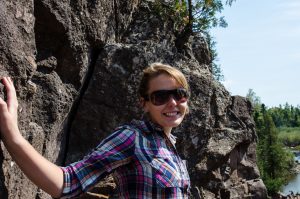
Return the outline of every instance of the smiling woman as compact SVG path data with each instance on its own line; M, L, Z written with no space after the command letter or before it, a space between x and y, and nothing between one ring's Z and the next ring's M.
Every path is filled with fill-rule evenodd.
M152 121L158 124L163 128L166 135L169 135L173 127L178 126L182 121L184 117L187 112L188 108L187 104L188 90L181 85L175 78L167 74L161 70L158 70L156 75L150 79L148 85L149 85L148 94L141 99L145 112L149 113L149 115ZM150 96L151 101L147 96ZM153 68L155 69L155 65Z
M96 147L94 151L79 161L71 164L65 167L60 167L53 164L40 155L22 136L19 131L17 121L17 110L18 104L15 89L12 80L6 77L1 79L7 91L7 102L0 98L0 126L1 136L6 147L24 173L36 184L54 197L70 198L75 197L88 190L100 180L108 174L112 173L116 182L118 198L188 198L190 189L190 181L186 166L184 162L179 156L175 147L175 138L171 133L172 128L176 127L181 123L188 111L189 86L183 74L178 70L170 66L159 63L156 63L145 69L139 91L141 96L140 99L142 107L149 117L142 120L134 120L127 124L119 127Z
M167 136L171 133L172 128L178 126L182 121L188 110L187 102L189 94L189 87L186 79L183 74L179 71L169 66L158 63L154 63L148 68L144 72L144 78L142 79L139 91L141 98L141 102L145 112L149 115L151 120L156 123L160 125L164 130L164 131Z

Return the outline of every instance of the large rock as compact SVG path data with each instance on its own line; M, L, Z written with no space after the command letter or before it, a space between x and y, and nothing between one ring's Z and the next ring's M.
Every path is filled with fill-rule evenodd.
M256 163L256 135L251 115L251 104L239 95L232 97L221 84L214 80L209 63L211 62L210 53L204 38L200 35L191 37L188 49L182 50L175 47L175 38L172 19L159 14L150 1L127 0L99 1L65 1L43 0L28 1L20 0L14 1L0 1L0 74L13 76L17 88L20 105L19 112L20 129L25 138L41 153L50 160L61 165L80 159L108 135L119 125L141 116L142 112L138 102L137 88L142 70L152 62L164 62L181 69L187 77L191 87L190 113L182 125L173 132L178 138L177 148L183 158L188 160L188 167L192 182L192 198L266 198L266 189L260 178ZM0 198L50 198L50 196L41 191L24 176L2 145L0 156ZM109 195L113 198L114 182L109 175L95 187L85 198L100 198Z

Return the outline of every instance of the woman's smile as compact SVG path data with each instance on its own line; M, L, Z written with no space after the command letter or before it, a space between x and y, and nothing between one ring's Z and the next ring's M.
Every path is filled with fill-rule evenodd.
M172 112L162 113L166 116L169 117L173 117L178 115L181 113L178 111L174 111Z

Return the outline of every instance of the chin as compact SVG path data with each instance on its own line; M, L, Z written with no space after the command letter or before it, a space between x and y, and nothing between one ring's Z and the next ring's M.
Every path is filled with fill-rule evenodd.
M170 122L166 122L166 126L165 124L166 127L171 127L172 128L176 127L180 125L182 121L182 119L179 120Z

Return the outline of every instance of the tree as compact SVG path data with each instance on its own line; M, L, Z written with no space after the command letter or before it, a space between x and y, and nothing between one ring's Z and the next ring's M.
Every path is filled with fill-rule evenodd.
M227 24L223 16L217 18L217 14L222 12L224 4L231 6L234 0L226 0L225 2L221 0L175 0L173 8L173 15L175 23L175 33L176 37L175 44L179 52L184 52L187 50L185 46L189 39L193 34L201 34L206 37L211 54L211 64L212 72L216 80L220 81L224 80L224 78L220 65L216 63L217 59L217 54L215 48L215 43L208 32L210 28L219 26L222 27L227 27Z
M251 103L254 108L259 108L262 103L261 104L261 100L259 96L257 96L257 95L254 91L253 89L249 89L246 95L246 97Z
M211 60L211 65L212 73L215 79L219 81L223 81L224 80L224 76L220 65L216 63L218 60L218 54L216 50L216 41L214 41L212 37L208 34L207 34L206 38L208 45L208 46L210 50Z
M298 106L296 107L287 103L284 106L280 105L278 106L280 107L275 107L271 108L268 110L271 115L276 127L298 127L300 126L300 122L299 118L300 114L300 110Z
M261 174L261 176L267 188L270 195L273 195L279 191L281 186L286 182L288 174L289 169L293 166L293 156L283 148L283 146L279 143L278 136L278 132L276 128L272 118L269 112L263 106L261 110L266 110L262 112L263 117L263 121L257 121L263 124L257 129L259 137L258 145L257 149L258 159L258 164Z

